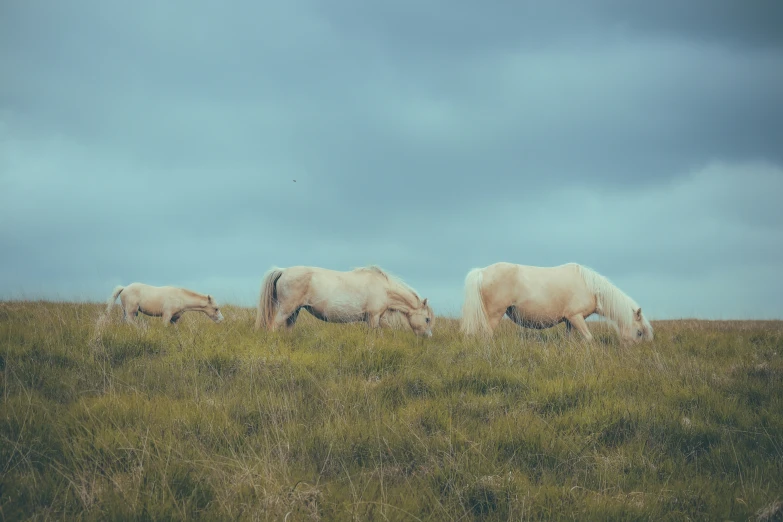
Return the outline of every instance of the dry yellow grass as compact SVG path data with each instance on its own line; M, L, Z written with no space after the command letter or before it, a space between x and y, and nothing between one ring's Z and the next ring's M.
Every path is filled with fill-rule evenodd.
M549 519L650 520L715 520L780 519L783 484L783 321L658 321L654 343L622 348L610 329L592 323L597 342L591 346L563 337L563 328L531 333L504 323L491 344L462 339L455 320L437 318L432 339L420 339L405 331L385 330L382 335L369 334L362 325L328 325L303 315L292 335L253 331L254 310L224 306L226 322L218 326L196 314L184 315L179 327L165 329L158 319L143 319L139 329L120 324L117 309L111 323L98 324L101 305L34 302L3 302L0 313L0 519L82 519L395 520Z

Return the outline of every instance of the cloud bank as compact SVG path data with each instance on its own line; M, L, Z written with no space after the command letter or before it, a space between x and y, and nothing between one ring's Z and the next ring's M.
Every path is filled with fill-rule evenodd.
M780 2L666 2L642 6L607 1L456 5L444 2L398 2L383 6L348 0L329 4L295 0L276 4L241 2L231 4L76 2L53 5L16 1L4 4L0 21L0 69L7 71L0 89L0 298L104 299L115 285L137 281L188 286L246 306L255 301L261 276L270 265L317 265L342 270L375 262L406 279L442 313L458 314L467 270L499 261L548 266L574 261L593 267L635 298L652 317L783 318L783 284L777 274L783 254L783 215L779 201L783 186L783 40Z

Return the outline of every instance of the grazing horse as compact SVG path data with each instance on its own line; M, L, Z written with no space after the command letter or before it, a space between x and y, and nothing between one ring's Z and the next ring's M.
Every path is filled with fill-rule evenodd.
M106 314L110 312L115 301L119 295L123 310L125 322L132 322L139 312L149 316L162 317L165 325L176 324L185 311L199 311L204 313L216 323L220 323L224 318L217 304L211 295L206 295L182 288L168 286L158 287L136 282L126 286L117 286L107 303Z
M417 335L431 337L434 314L426 299L421 299L415 290L396 277L375 266L363 267L344 272L315 267L296 266L282 269L275 267L266 272L262 283L255 327L259 329L263 326L273 331L284 325L289 332L294 326L300 310L304 309L317 318L326 322L345 323L366 321L370 328L379 328L382 316L388 312L387 319L394 320L397 312L404 316L404 320Z
M588 342L593 338L584 319L595 313L611 320L623 339L633 342L653 339L653 329L638 304L603 276L591 269L575 263L570 263L553 267L539 267L500 262L481 268L475 268L468 273L465 280L465 293L461 321L461 329L464 334L490 337L505 313L520 327L540 329L550 328L565 321L568 333L575 327Z

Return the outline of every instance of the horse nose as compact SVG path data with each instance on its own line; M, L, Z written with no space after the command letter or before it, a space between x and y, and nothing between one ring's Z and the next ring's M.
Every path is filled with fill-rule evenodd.
M427 332L427 337L430 338L432 337L432 331L430 330L428 331Z

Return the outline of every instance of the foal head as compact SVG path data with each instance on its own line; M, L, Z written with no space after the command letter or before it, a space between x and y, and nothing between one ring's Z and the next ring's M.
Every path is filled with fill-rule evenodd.
M425 298L417 309L411 309L407 317L411 328L417 334L415 335L430 337L432 336L432 327L434 319L434 314L431 307L428 304L428 300Z
M224 318L220 310L218 305L211 295L207 295L207 304L204 311L210 319L217 323L223 322Z

